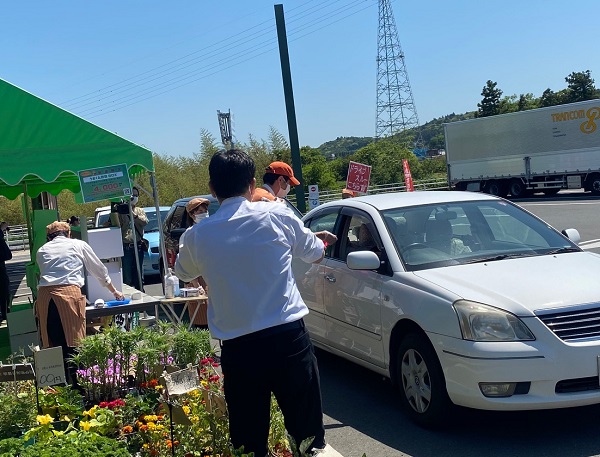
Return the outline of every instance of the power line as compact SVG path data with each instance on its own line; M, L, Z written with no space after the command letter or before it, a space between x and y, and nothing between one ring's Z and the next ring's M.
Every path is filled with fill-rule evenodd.
M79 114L95 117L109 113L177 89L253 59L276 49L276 37L261 41L253 45L248 45L266 35L275 28L273 24L263 27L247 36L245 34L272 21L265 21L224 40L229 41L233 38L240 36L242 37L232 43L228 43L201 57L211 56L212 60L227 51L231 53L204 66L199 72L188 72L184 75L166 80L160 79L205 62L192 63L200 58L189 59L176 66L155 73L159 69L215 46L214 44L205 48L124 81L130 81L145 75L150 75L127 84L117 83L85 96L79 97L80 102L74 105L79 107L90 106ZM350 11L364 1L356 0L331 11L331 5L340 1L328 3L327 13L317 20L309 20L314 14L323 12L327 9L318 5L291 15L290 23L299 23L295 28L291 27L289 35L292 37L305 30L309 31L290 40L295 41L323 29L373 6L372 4ZM161 81L141 90L141 86L150 84L156 81ZM129 94L122 97L115 97L122 93ZM131 91L132 86L139 90ZM323 23L322 27L315 27ZM89 101L93 96L95 100ZM105 93L100 94L103 89Z

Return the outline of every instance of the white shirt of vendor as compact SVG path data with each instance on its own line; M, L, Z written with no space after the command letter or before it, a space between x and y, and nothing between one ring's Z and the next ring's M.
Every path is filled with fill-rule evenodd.
M92 249L86 242L76 239L71 239L64 236L58 236L39 248L36 257L37 263L40 268L40 280L38 286L76 285L82 288L85 282L83 265L99 281L101 285L106 286L111 283L107 268L100 260Z
M320 259L325 246L286 205L275 205L270 202L250 202L244 197L233 197L224 200L216 214L187 230L175 266L175 274L181 279L188 282L200 276L207 282L209 292L208 315L209 327L214 338L225 340L297 320L308 314L308 309L300 295L290 266L293 256L310 263ZM230 281L221 280L237 276L246 278L236 287L230 287Z

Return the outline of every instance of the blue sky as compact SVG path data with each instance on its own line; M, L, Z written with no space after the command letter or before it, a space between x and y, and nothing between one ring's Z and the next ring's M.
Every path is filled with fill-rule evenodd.
M201 1L107 0L95 2L68 0L32 0L6 3L0 18L0 77L96 124L163 155L188 156L199 150L200 131L204 128L220 139L216 111L231 110L236 141L247 142L250 134L266 141L270 125L288 137L273 5L282 2L285 11L300 145L316 146L341 136L374 136L375 128L378 9L376 0L292 0L279 2L260 0ZM415 2L394 0L392 6L420 123L448 114L475 110L487 79L495 80L506 95L532 92L537 97L547 88L557 91L567 87L564 78L573 71L590 70L600 88L600 54L597 37L600 2L566 3L562 0L519 0L489 1L471 0Z

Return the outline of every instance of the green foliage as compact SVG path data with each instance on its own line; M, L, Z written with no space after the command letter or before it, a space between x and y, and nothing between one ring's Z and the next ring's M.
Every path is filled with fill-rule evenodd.
M477 116L480 117L492 116L500 113L500 99L502 95L502 91L497 88L497 82L493 82L488 80L481 93L483 97L482 101L477 104L478 108Z
M32 381L18 381L15 383L4 383L0 384L0 438L19 437L23 431L28 429L35 424L36 410L36 403L34 386Z
M126 443L92 433L84 432L73 432L56 436L46 442L38 442L25 448L19 455L21 457L71 457L75 456L82 457L131 457L131 453L127 449Z
M374 139L370 137L339 137L335 140L324 143L319 148L324 156L329 160L340 157L346 157L351 155L360 149L366 146L374 141Z
M590 69L582 72L573 72L568 76L565 79L568 85L567 90L567 95L564 102L569 103L588 100L595 98L596 89L594 85L594 80L592 79Z

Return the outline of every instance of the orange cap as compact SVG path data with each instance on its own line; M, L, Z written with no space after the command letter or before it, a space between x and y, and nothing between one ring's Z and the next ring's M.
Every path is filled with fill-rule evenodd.
M355 197L355 192L349 189L345 188L342 190L342 195L347 195L351 197Z
M266 173L272 173L278 175L286 176L290 178L290 183L295 186L300 185L300 183L294 176L293 171L290 165L289 165L284 162L276 161L278 162L272 162L265 170Z

